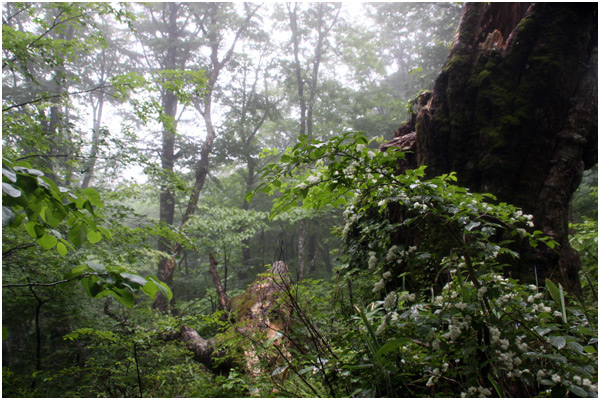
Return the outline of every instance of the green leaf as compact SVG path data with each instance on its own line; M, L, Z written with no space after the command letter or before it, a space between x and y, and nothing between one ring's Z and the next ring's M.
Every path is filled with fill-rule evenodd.
M124 273L120 273L120 276L126 280L130 282L143 287L148 281L144 278L139 275L130 273L122 272Z
M66 274L65 275L65 279L71 279L75 277L79 276L86 272L90 271L90 267L86 265L80 265L74 268Z
M134 303L134 297L132 293L124 289L114 288L112 288L107 291L115 298L115 299L125 306L129 308L133 307Z
M589 345L587 346L586 346L582 349L587 353L588 353L592 354L597 352L594 346Z
M99 232L103 234L102 235L108 239L112 239L112 235L110 231L103 227L98 225L97 228Z
M87 187L89 188L84 189L83 192L92 205L96 207L101 208L103 207L103 203L101 199L100 195L95 189L91 188Z
M476 227L477 227L482 224L481 223L481 222L476 221L472 221L468 223L465 228L468 231L470 231Z
M18 182L17 181L17 177L15 172L11 170L7 169L3 167L2 170L2 174L9 180L14 183Z
M556 304L560 304L560 292L558 288L551 280L547 279L546 280L546 287L548 290L552 298L556 303Z
M44 249L47 250L57 245L58 240L53 236L52 235L44 234L43 236L37 239L37 243Z
M45 232L44 228L32 221L27 221L25 224L25 228L28 233L32 238L37 239L37 238L42 236Z
M156 293L158 293L159 289L157 285L151 280L147 280L146 284L141 288L144 293L151 299L154 300Z
M559 350L566 346L566 339L562 336L551 336L547 338L551 344Z
M491 374L488 374L488 379L492 384L498 395L498 397L502 398L506 397L501 387L493 378Z
M87 225L81 222L77 222L69 231L68 236L70 242L76 247L80 247L84 242L86 238L87 234Z
M67 253L67 247L61 242L57 242L56 247L59 254L64 257Z
M173 295L171 290L168 285L164 283L154 276L148 276L147 279L155 283L158 289L169 301L172 299Z
M89 261L88 264L89 268L90 268L96 272L101 273L106 273L107 271L105 266L104 265L94 261Z
M9 183L3 182L2 183L2 190L3 194L6 194L11 197L16 198L20 197L22 192L18 189Z
M387 342L380 347L375 355L375 360L379 360L383 355L391 352L396 350L406 344L412 341L407 338L402 338L398 339L391 340Z
M95 230L91 229L93 230L88 230L87 235L89 242L93 244L99 242L102 238L102 234L96 230Z
M585 390L578 386L574 385L569 385L568 389L574 394L580 397L581 397L585 398L590 397L588 393Z

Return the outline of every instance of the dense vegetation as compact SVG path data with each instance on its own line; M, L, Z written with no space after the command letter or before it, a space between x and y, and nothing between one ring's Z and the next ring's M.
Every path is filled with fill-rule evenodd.
M3 396L12 397L457 397L597 396L597 236L597 168L587 171L572 202L571 244L581 256L581 295L567 292L554 277L527 282L516 280L517 262L538 247L553 249L559 245L536 228L531 215L492 196L458 186L456 173L426 178L426 166L402 171L398 168L408 155L398 148L378 149L411 113L415 97L432 85L443 64L460 17L461 6L449 3L377 3L364 5L358 16L339 3L268 4L232 3L3 3L3 323ZM269 296L269 329L245 317L253 305L266 301L254 288L266 283L278 289ZM211 347L207 362L181 333L184 328ZM291 276L278 276L270 266L285 261Z

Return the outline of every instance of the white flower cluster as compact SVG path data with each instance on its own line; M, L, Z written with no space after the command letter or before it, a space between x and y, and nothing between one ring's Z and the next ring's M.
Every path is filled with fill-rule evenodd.
M367 254L369 254L368 267L369 270L373 270L376 268L378 260L377 259L376 254L374 251L371 251Z
M384 301L384 307L387 309L392 309L396 307L397 296L395 292L393 291L386 296L386 297Z
M383 273L383 278L386 279L390 279L392 277L392 273L389 271L387 271Z
M477 293L477 297L480 299L483 299L484 296L487 291L488 290L486 286L482 286L478 289Z
M422 209L422 211L426 211L429 208L427 204L422 204L418 202L416 202L413 204L413 208L416 209Z
M394 260L396 251L398 246L397 245L393 245L388 251L386 258L387 261L391 261Z
M434 368L436 369L433 369L432 374L426 384L427 387L431 387L435 385L438 381L440 376L441 376L440 371L438 368Z
M375 333L377 336L382 335L385 331L387 327L387 315L382 318L382 322L381 323L378 327Z
M491 396L492 392L488 389L481 386L477 387L479 388L471 387L466 391L468 392L462 392L461 395L462 398L473 397L487 397Z
M410 302L414 302L416 299L416 294L413 293L411 294L407 292L403 292L399 299L399 302L403 302L403 301L407 300Z
M296 188L297 188L301 190L303 190L307 188L308 187L306 183L304 182L302 182L295 187Z
M312 185L318 183L320 180L321 175L320 172L315 175L312 175L307 178L308 183Z
M372 291L374 293L376 293L383 289L385 286L384 280L382 278L381 280L377 282L374 286L374 287Z

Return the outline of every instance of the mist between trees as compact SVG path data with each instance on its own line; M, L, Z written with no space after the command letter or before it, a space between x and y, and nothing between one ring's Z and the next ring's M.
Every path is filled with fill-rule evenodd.
M597 383L597 5L410 3L26 3L2 3L3 257L3 395L12 397L381 397L596 396Z

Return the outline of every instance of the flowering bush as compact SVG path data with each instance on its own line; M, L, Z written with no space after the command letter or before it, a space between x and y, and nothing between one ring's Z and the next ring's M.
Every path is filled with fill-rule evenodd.
M527 264L535 246L555 247L556 243L535 229L534 217L511 205L497 202L493 195L471 193L466 189L454 185L454 173L425 180L425 167L397 174L398 160L405 157L400 151L374 152L362 134L348 133L326 143L306 137L282 156L281 163L269 166L258 189L268 193L283 191L272 212L279 213L296 206L299 197L305 208L343 205L345 225L338 230L345 241L346 258L340 271L347 279L351 307L343 307L337 318L353 313L345 322L348 333L339 339L338 348L348 347L330 373L337 376L341 386L359 386L351 395L374 396L432 396L465 397L558 395L595 396L597 392L597 311L587 309L550 280L543 281L535 269L531 274Z

